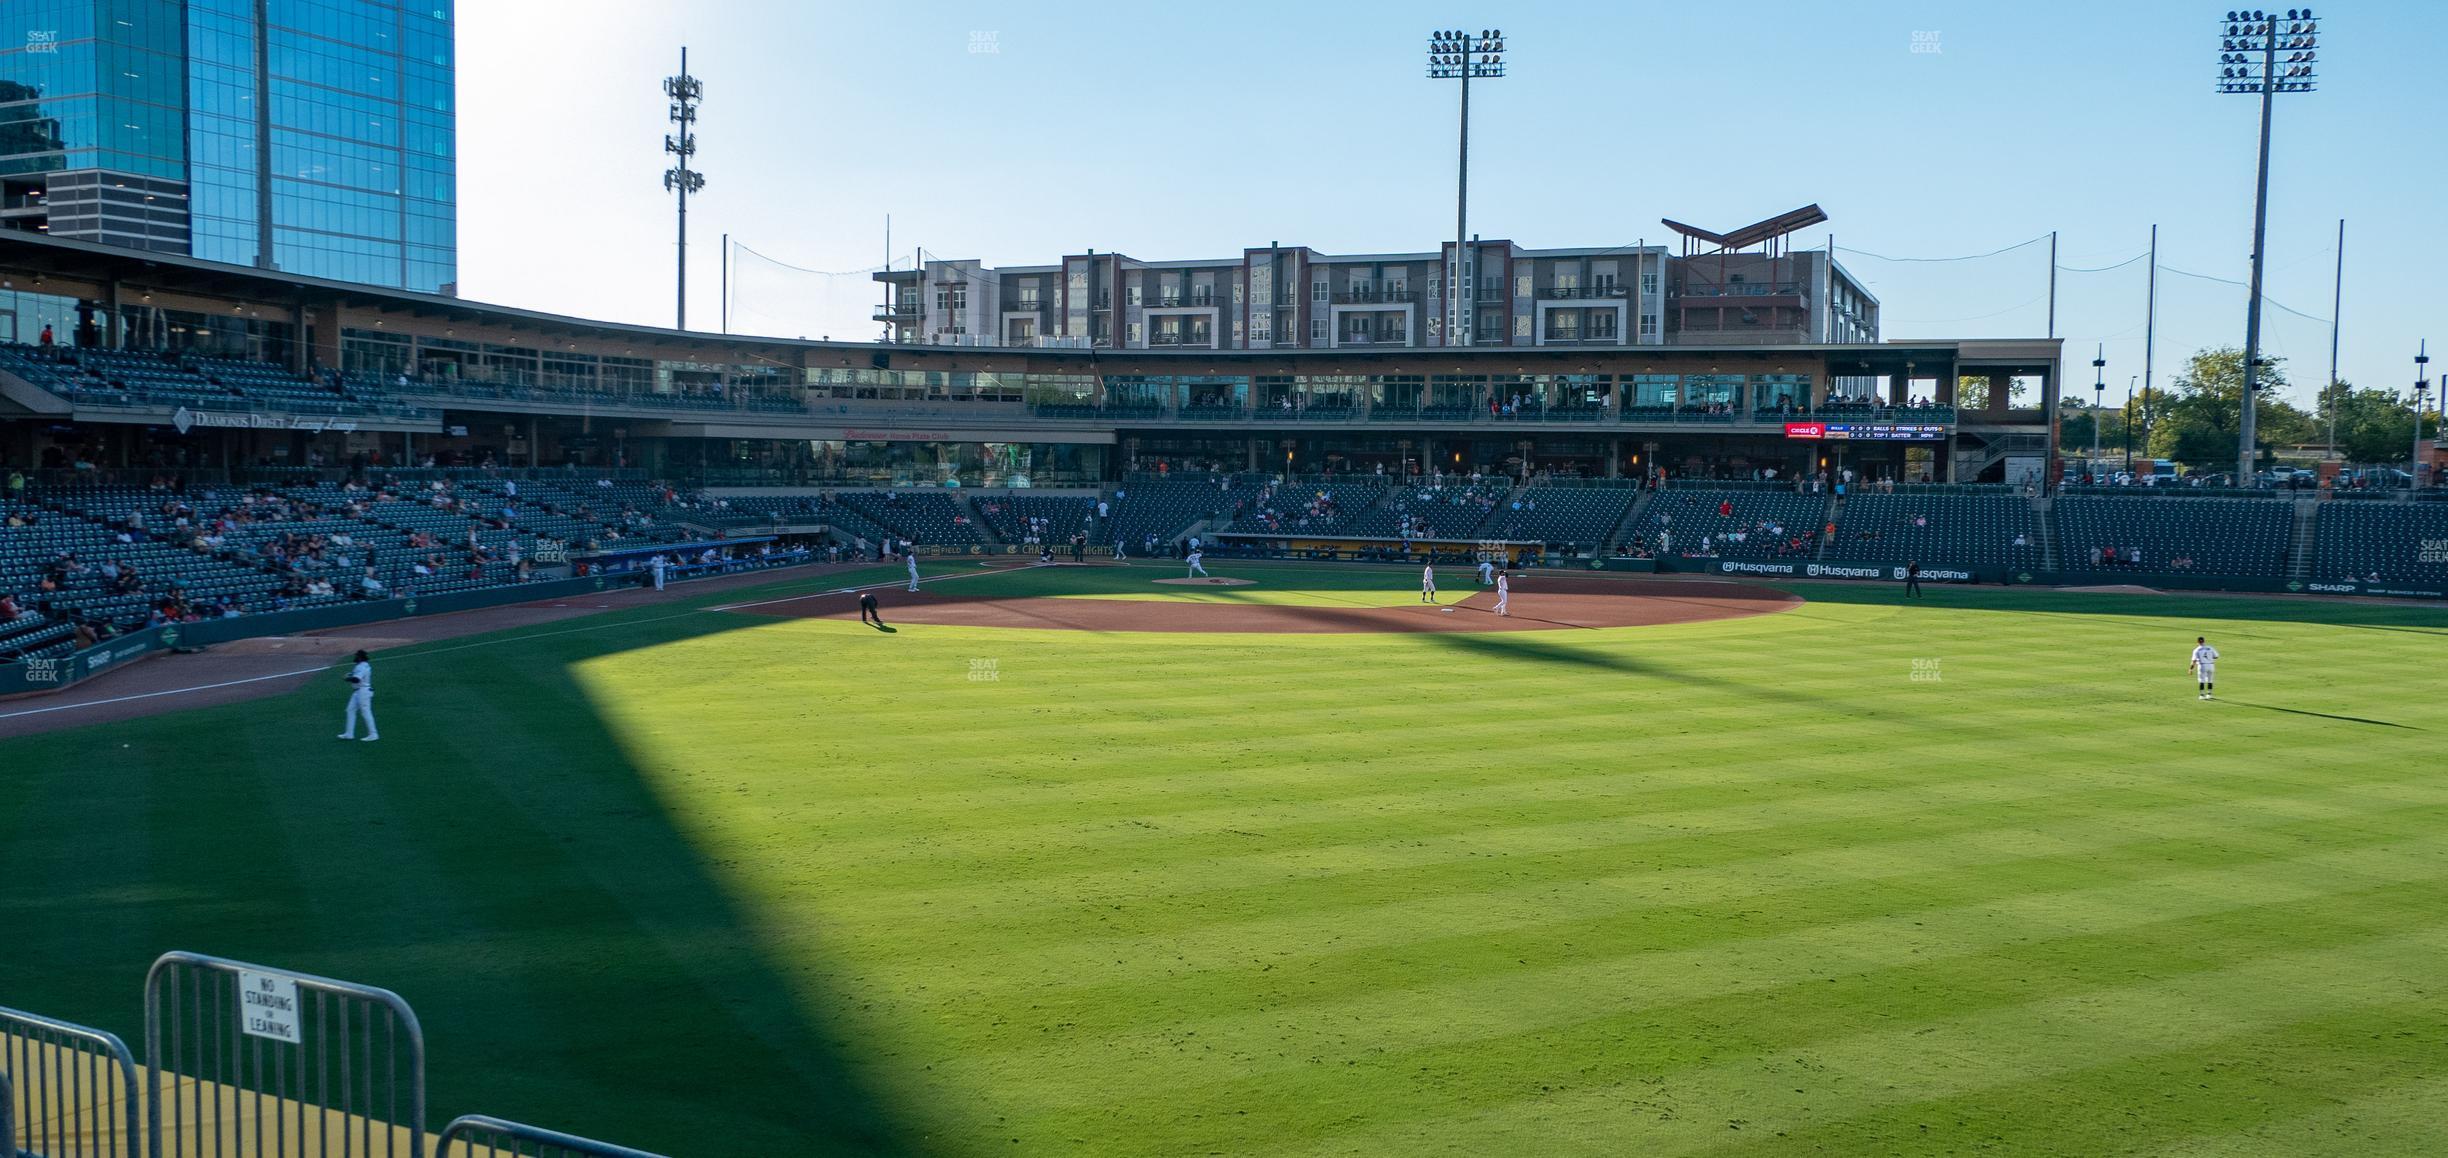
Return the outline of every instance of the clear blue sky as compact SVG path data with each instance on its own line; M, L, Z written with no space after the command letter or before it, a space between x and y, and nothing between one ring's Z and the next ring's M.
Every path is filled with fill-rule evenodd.
M1422 77L1425 34L1449 23L1506 30L1512 76L1473 87L1472 230L1538 247L1664 241L1660 217L1730 228L1815 200L1832 218L1801 241L1899 258L1983 254L2058 230L2061 266L2087 270L2137 258L2158 222L2163 268L2241 282L2248 264L2256 100L2213 91L2220 6L2179 3L1483 3L1441 15L1408 3L813 4L798 0L525 0L460 6L462 294L472 298L609 319L671 323L673 204L660 187L664 78L685 42L707 90L699 141L709 186L691 211L692 326L719 326L720 235L810 270L861 271L881 263L888 212L895 250L1023 265L1090 248L1152 259L1226 256L1273 239L1339 253L1427 249L1452 230L1454 85ZM2269 311L2268 347L2287 358L2301 397L2326 373L2335 222L2348 220L2342 375L2360 384L2406 388L2418 338L2448 346L2436 212L2448 202L2448 84L2436 66L2448 38L2448 3L2396 0L2325 7L2320 91L2279 99L2268 274ZM2047 330L2045 242L1975 261L1910 263L1839 253L1882 299L1887 337L2039 335ZM819 278L743 256L735 269L735 331L869 339L876 288L863 274ZM2145 262L2059 275L2059 333L2068 339L2069 377L2089 382L2093 343L2105 339L2113 395L2141 370ZM2158 369L2163 383L2195 347L2242 341L2242 289L2163 271Z

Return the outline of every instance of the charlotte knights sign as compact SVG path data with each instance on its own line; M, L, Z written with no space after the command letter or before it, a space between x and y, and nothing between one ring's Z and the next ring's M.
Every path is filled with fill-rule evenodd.
M297 430L319 432L352 432L358 428L355 421L305 417L270 413L230 413L196 410L182 406L172 416L172 426L182 435L197 427Z

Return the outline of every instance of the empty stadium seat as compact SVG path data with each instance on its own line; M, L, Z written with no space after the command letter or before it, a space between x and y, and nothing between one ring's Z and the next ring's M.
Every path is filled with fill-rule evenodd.
M2195 572L2244 578L2279 579L2285 577L2293 526L2293 504L2274 498L2121 497L2064 494L2053 503L2060 571L2075 573L2121 570ZM2136 547L2143 553L2140 567L2105 561L2107 550L2122 554ZM2102 562L2092 562L2094 548L2102 550Z

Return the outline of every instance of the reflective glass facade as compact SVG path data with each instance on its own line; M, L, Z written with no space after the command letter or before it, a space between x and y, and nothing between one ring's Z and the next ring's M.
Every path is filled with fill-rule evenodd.
M192 253L201 258L423 292L453 292L456 283L454 0L0 0L0 224L80 238Z
M454 0L186 0L196 256L313 276L432 292L450 292L456 283ZM272 260L260 260L268 240Z
M185 189L184 62L179 32L181 0L0 0L0 214L13 226L45 229L59 236L180 252L188 243Z

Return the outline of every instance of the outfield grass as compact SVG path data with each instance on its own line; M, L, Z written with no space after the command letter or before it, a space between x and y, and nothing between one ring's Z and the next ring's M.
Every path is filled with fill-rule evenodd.
M174 946L385 984L414 1002L430 1034L436 1118L482 1110L686 1155L869 1152L1126 1154L2439 1153L2448 1076L2448 780L2440 768L2448 711L2434 687L2448 613L2362 604L1939 588L1908 606L1888 587L1805 586L1808 606L1749 620L1601 631L1301 636L1098 634L780 620L659 608L381 658L382 745L338 745L339 683L282 698L0 744L0 1002L135 1032L143 966ZM1417 571L1213 566L1261 586L1164 594L1327 603L1415 600ZM1018 594L1132 594L1172 568L971 574L961 587ZM2221 647L2222 701L2196 702L2183 660L2198 633Z

